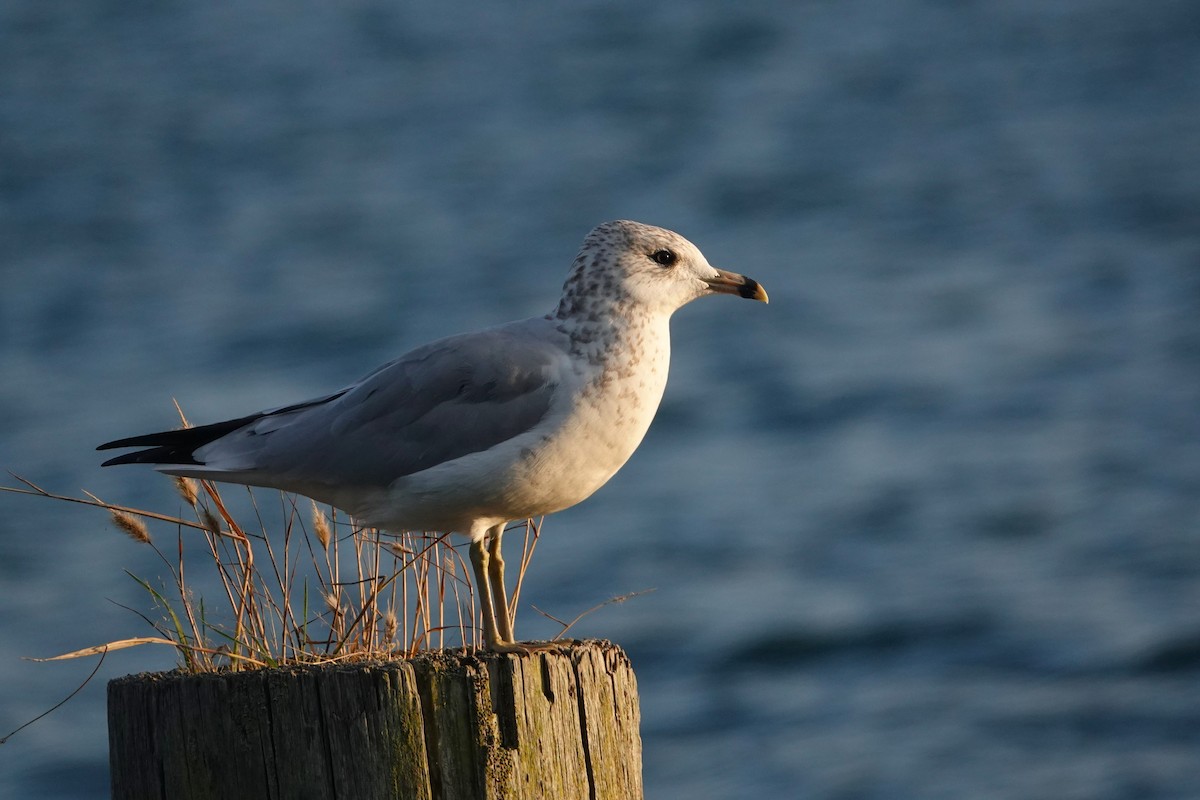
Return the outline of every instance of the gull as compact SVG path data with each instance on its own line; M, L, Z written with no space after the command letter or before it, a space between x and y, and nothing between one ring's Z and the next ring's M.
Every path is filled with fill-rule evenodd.
M501 539L507 523L551 514L586 500L622 467L643 439L660 403L667 382L670 347L669 319L676 310L703 295L722 294L768 302L767 293L754 279L712 267L696 246L675 232L623 219L598 225L586 236L568 274L557 308L546 315L441 339L415 349L332 394L217 423L118 439L97 449L146 447L108 460L103 466L143 462L171 475L274 488L302 495L344 510L363 525L391 531L434 531L467 535L487 648L499 652L531 652L531 646L515 639L504 581Z

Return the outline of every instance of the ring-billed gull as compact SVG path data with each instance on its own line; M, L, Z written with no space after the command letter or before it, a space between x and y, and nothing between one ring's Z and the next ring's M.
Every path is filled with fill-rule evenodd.
M500 540L506 523L556 512L584 500L607 482L635 451L657 410L668 378L669 320L675 310L704 294L727 294L768 302L767 294L754 279L714 268L694 245L675 232L631 221L613 221L591 230L575 259L556 309L547 315L442 339L415 349L343 389L323 397L209 425L109 441L98 448L147 447L106 461L104 465L148 463L167 474L275 488L295 492L344 510L366 525L394 531L454 532L468 535L487 648L505 652L529 650L514 638L504 582Z

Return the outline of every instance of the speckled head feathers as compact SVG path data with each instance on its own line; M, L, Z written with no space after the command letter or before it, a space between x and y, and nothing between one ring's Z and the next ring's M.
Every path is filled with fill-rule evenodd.
M626 317L633 315L668 316L683 305L703 295L725 291L716 285L727 277L748 280L713 268L696 246L680 235L669 230L628 220L605 222L593 229L585 239L564 285L562 298L554 316L563 319L572 318L596 321L601 318ZM757 283L749 282L758 290Z

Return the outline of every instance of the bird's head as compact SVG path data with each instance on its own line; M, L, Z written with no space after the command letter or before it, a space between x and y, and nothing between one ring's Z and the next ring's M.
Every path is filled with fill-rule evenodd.
M644 313L668 315L692 300L710 294L728 294L768 302L767 293L755 280L711 266L697 247L680 235L665 229L627 220L603 223L593 229L585 239L566 282L558 316L600 314L623 308L638 309Z

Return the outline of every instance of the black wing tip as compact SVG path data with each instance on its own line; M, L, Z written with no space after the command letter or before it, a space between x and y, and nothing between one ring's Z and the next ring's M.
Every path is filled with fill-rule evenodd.
M106 467L125 464L142 463L155 463L144 458L144 456L152 451L144 450L125 454L108 459L101 464L101 467ZM106 449L102 445L99 449Z
M265 415L255 414L244 417L197 427L185 428L140 435L118 439L101 444L96 449L100 451L119 448L136 447L148 448L112 458L101 465L106 466L134 463L201 465L192 455L193 451Z
M167 445L178 445L198 438L197 431L203 432L197 428L182 428L169 431L164 431L127 437L103 443L96 448L98 451L121 448L136 447L151 447L160 448Z
M113 457L103 462L100 466L105 467L126 464L149 463L147 464L196 463L191 454L192 447L182 447L175 443L169 443L179 431L172 431L128 437L103 443L95 449L99 451L131 447L140 447L147 448Z
M114 440L104 443L96 447L96 451L100 451L125 447L136 446L143 437L129 437L129 438Z
M203 465L193 457L191 449L186 449L167 447L155 447L124 454L104 461L100 466L104 467L129 464L180 465L193 465L199 466Z

